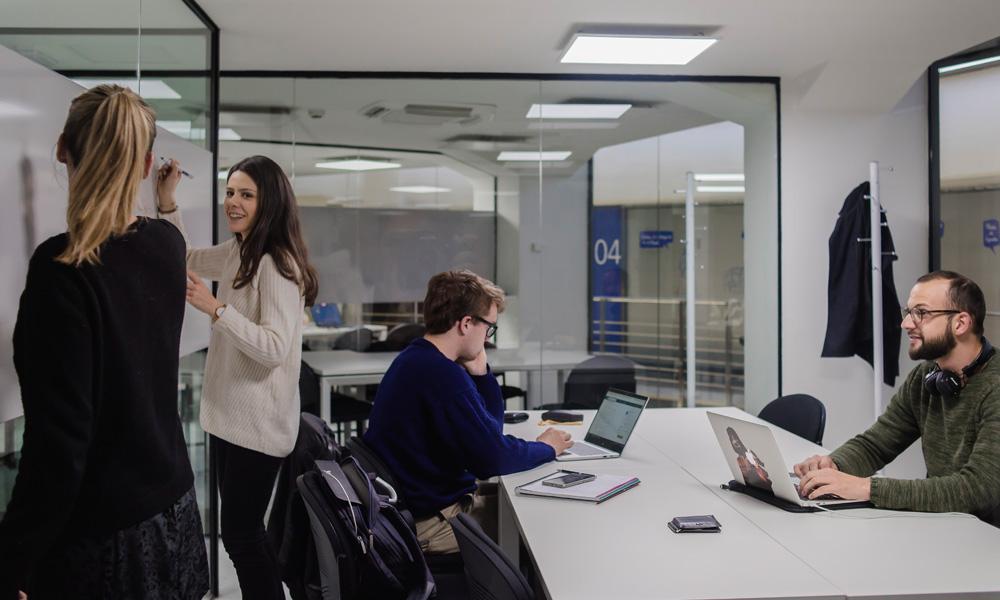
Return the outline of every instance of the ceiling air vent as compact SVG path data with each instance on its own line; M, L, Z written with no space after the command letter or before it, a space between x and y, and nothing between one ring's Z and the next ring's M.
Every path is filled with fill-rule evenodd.
M445 139L442 141L449 143L478 142L505 143L523 143L533 139L531 136L517 135L502 135L480 134L458 134Z
M496 107L492 105L480 104L444 103L432 104L426 103L384 102L380 101L364 107L360 112L366 117L372 119L378 119L386 123L414 125L427 125L438 126L447 124L468 125L492 120L495 114Z

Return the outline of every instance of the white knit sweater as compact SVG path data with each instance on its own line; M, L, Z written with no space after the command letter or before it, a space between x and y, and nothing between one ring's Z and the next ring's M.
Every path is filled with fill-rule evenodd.
M201 277L219 282L217 299L228 306L213 325L209 344L201 399L200 422L205 431L236 445L277 457L287 456L292 450L297 437L300 414L299 382L302 340L302 319L304 300L298 284L282 276L269 255L264 256L251 283L239 289L232 288L240 263L238 242L233 239L213 247L187 250L187 267ZM179 211L161 216L177 226L186 235Z

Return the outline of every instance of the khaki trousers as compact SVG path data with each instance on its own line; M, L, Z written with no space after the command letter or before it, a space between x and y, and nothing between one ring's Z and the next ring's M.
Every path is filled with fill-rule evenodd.
M447 554L459 552L457 540L448 520L463 512L472 516L492 539L496 539L498 512L498 500L496 487L492 485L492 490L480 488L475 494L466 495L457 502L442 509L435 515L415 521L416 535L422 551L426 554Z

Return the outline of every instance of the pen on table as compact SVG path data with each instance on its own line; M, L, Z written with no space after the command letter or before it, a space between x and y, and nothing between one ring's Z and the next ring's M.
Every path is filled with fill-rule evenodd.
M189 178L193 178L193 176L185 170L181 169L180 172L183 175ZM167 158L160 156L161 163L168 163L171 161Z

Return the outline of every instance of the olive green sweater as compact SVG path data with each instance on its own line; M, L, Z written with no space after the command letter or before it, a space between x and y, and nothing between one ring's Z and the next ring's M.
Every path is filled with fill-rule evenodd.
M930 512L967 512L1000 526L1000 414L1000 356L994 356L980 372L969 378L967 385L957 397L945 398L928 394L923 385L924 377L934 363L928 362L913 369L884 412L873 426L836 449L830 456L841 470L857 476L868 477L893 460L920 437L927 473L927 479L911 480L873 477L871 481L871 501L876 507Z

